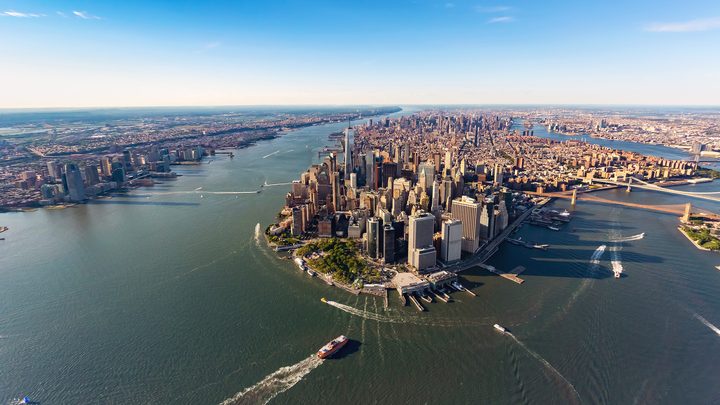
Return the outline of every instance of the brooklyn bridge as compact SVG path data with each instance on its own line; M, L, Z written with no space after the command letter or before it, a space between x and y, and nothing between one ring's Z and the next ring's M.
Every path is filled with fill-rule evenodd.
M688 204L669 204L665 205L643 204L600 197L591 192L596 190L579 191L573 190L574 191L543 193L529 193L548 197L569 199L575 203L575 201L584 201L624 206L634 208L676 215L687 215L686 209ZM633 177L629 177L628 181L617 181L605 179L593 179L589 181L583 178L581 179L591 183L599 183L608 185L601 189L606 189L622 187L626 187L628 191L634 188L684 196L690 199L697 199L711 201L720 203L720 191L714 192L691 192L671 189L667 187L662 187ZM720 218L717 214L701 208L693 207L692 215Z

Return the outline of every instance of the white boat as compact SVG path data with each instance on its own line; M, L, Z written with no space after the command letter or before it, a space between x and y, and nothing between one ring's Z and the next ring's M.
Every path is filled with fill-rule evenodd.
M306 267L303 260L297 257L293 259L301 271L305 271L306 269Z
M309 268L306 270L307 274L308 274L313 277L316 276L316 272L313 270Z
M494 324L493 327L498 331L502 333L503 333L507 332L506 328L503 327L498 324Z
M560 229L557 227L552 226L548 226L548 229L555 231L559 231Z

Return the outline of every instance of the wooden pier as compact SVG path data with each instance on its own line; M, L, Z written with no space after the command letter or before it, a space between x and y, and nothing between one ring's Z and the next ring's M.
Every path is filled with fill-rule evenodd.
M412 294L408 294L408 296L410 300L420 312L426 311L425 310L425 309L416 298L414 293L410 293Z

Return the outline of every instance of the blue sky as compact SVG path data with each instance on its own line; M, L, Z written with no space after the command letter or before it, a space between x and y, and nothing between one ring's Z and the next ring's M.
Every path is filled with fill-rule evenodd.
M281 104L425 104L448 103L471 104L639 104L720 105L720 1L607 1L603 2L537 1L271 1L198 2L182 1L0 1L0 108L104 106Z

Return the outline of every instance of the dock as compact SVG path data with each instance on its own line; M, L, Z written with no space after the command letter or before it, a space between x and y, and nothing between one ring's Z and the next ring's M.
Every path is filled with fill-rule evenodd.
M425 310L425 309L416 298L414 293L410 293L412 294L408 294L408 296L410 300L420 312L426 311Z
M462 290L468 293L474 297L478 296L474 292L467 288L458 281L458 286L459 284L462 288Z
M399 294L399 297L403 306L406 306L407 304L407 299L403 293Z
M429 292L436 298L440 301L446 303L448 303L448 301L445 297L441 295L438 292L434 291Z
M387 309L389 308L389 294L387 289L385 289L384 296L384 308Z
M517 276L521 274L526 269L522 266L518 266L509 272L505 272L496 268L492 266L483 264L479 264L478 266L484 269L514 282L518 284L521 284L525 281Z

